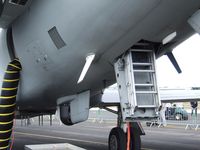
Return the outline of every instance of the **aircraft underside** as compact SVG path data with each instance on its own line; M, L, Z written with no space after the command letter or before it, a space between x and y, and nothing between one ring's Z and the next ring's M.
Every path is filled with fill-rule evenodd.
M152 119L156 118L161 105L159 98L159 93L156 78L156 74L155 59L166 54L173 64L178 72L182 72L181 71L172 53L173 48L195 33L194 29L198 32L200 14L198 10L200 6L200 1L194 0L187 1L179 0L174 1L158 0L129 0L125 1L107 0L96 1L92 0L78 1L55 0L43 1L36 0L18 1L7 0L1 4L2 8L0 20L0 25L5 29L1 31L0 66L0 76L3 80L4 71L8 63L15 58L19 58L22 68L17 97L17 106L16 108L18 117L31 117L44 114L53 114L58 108L62 122L67 125L72 125L87 120L90 108L95 106L104 108L108 110L109 104L101 104L101 97L104 89L112 84L117 82L120 96L120 104L116 104L118 111L111 111L118 114L118 126L111 131L109 138L109 149L113 150L118 149L140 149L141 144L140 137L144 133L138 121L142 119ZM9 20L4 16L10 15ZM188 25L188 21L189 17L191 20ZM87 68L86 72L83 68Z

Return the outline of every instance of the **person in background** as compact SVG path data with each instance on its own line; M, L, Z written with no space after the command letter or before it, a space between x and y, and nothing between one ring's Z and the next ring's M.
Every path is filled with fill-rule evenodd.
M167 104L163 103L162 104L160 111L160 118L162 123L164 127L167 125L165 116L166 106L165 105Z
M195 113L196 118L197 116L197 112L198 102L196 101L192 101L194 102L190 102L192 108L191 115L191 116Z

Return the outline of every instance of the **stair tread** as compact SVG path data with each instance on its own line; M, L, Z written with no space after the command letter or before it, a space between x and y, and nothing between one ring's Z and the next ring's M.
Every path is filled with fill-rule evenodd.
M135 84L135 86L145 86L143 87L148 86L154 86L154 84L149 84L151 83L147 84Z
M142 66L151 66L153 64L151 63L146 63L134 62L133 65Z
M136 94L155 94L159 92L156 91L136 91Z
M136 107L141 108L156 108L156 105L139 105Z
M132 49L129 51L136 52L153 52L153 50L145 49Z
M156 71L154 70L142 70L136 69L132 71L137 72L152 72L152 73Z

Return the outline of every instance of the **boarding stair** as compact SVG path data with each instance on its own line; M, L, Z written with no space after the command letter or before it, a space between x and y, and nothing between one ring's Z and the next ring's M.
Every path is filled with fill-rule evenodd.
M122 114L124 121L129 120L146 119L150 119L158 117L158 111L161 104L159 97L159 92L157 84L156 69L155 63L156 59L154 50L146 49L130 49L127 53L120 58L118 60L115 64L115 69L118 87L120 97L120 101L122 112Z

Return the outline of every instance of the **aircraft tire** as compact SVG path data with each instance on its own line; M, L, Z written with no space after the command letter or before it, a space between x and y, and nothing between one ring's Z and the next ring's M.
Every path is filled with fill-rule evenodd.
M126 150L126 135L123 130L119 127L116 127L112 129L110 133L109 138L108 144L109 146L109 150Z
M130 150L140 150L141 148L141 143L140 132L139 134L138 130L134 129L136 128L131 127L131 140L130 147L131 145Z

